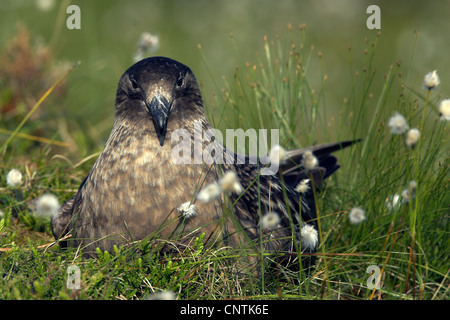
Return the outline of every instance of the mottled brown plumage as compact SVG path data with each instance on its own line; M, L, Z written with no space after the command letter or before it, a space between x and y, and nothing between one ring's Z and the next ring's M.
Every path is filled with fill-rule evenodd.
M265 248L273 252L292 250L293 239L297 239L301 224L306 222L315 225L315 209L310 191L302 196L301 218L299 214L299 194L293 188L304 179L313 176L317 186L338 168L336 158L329 153L349 146L352 142L335 143L288 151L288 158L280 167L284 182L280 178L280 172L275 172L271 175L259 175L259 166L248 162L255 159L233 154L216 140L217 152L223 152L224 159L233 160L233 164L220 164L195 163L194 155L204 150L210 139L199 145L194 143L194 136L212 128L205 116L199 87L192 71L181 63L160 56L142 60L131 67L122 76L118 84L114 125L110 136L102 152L88 175L82 183L76 195L63 206L58 214L52 221L53 234L59 239L70 232L73 236L66 241L69 246L82 246L84 253L91 254L97 246L104 250L111 250L114 244L122 244L141 239L156 233L162 238L176 235L176 241L181 243L189 241L193 235L201 232L228 245L238 245L244 242L251 247L262 236L272 240L264 243ZM231 194L228 202L224 198L206 203L196 200L199 191L208 184L217 180L223 172L231 170L235 172L245 192L241 195ZM178 129L185 129L192 140L191 164L175 164L171 151L180 142L171 135ZM270 232L261 229L260 217L269 211L278 212L281 217L280 226ZM300 164L305 150L312 151L319 161L319 166L306 173ZM197 216L183 220L177 208L182 204L191 201L197 206ZM231 208L232 214L222 208ZM283 188L286 192L287 200L284 195Z

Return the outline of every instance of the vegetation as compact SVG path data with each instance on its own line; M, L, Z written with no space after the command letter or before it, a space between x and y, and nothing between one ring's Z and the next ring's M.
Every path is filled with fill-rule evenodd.
M328 77L322 62L327 52L318 52L308 40L306 25L295 28L289 25L285 35L271 39L265 36L260 53L251 61L240 61L239 48L235 45L236 68L233 79L225 79L213 94L204 96L208 117L218 129L234 128L280 129L281 145L291 148L324 142L362 138L362 142L337 154L342 167L329 181L326 190L316 196L320 226L321 244L317 252L317 264L311 273L296 272L280 267L267 270L260 275L235 273L232 267L241 249L223 248L209 244L207 235L198 238L178 256L160 256L159 251L163 244L155 234L128 247L115 248L111 253L99 251L97 259L83 259L77 249L61 250L53 241L49 227L49 217L37 210L37 200L45 193L55 194L61 203L73 196L98 154L94 152L74 163L68 159L82 150L90 150L97 140L95 133L81 123L68 128L64 113L58 106L70 86L70 66L59 67L58 74L66 78L51 77L54 65L51 59L36 56L36 50L26 47L26 30L8 50L22 53L24 61L35 67L31 78L28 68L2 72L0 80L3 84L0 129L9 134L1 141L0 194L0 296L4 299L145 299L160 291L170 290L180 299L448 299L450 242L449 233L449 158L448 121L441 120L438 107L443 97L438 88L423 88L422 78L409 75L409 67L395 61L383 70L374 70L374 62L377 58L377 44L383 39L379 33L374 39L365 39L363 52L348 51L348 75L343 77L349 84L348 92L343 92L338 108L332 108L326 98ZM408 127L420 129L420 140L409 146L405 144L406 132L398 134L392 132L389 120L396 113L404 115ZM81 272L81 289L69 289L67 267L77 265ZM37 83L43 85L35 89L44 99L26 100L20 90L30 92L27 87ZM367 271L370 266L377 266L381 277L380 288L368 286L374 280ZM365 219L357 224L348 218L351 209L357 207L364 211ZM16 186L7 182L7 175L15 167L24 175ZM313 88L311 79L320 74L319 87ZM363 56L361 65L355 65L353 56ZM6 82L12 77L21 78L23 82ZM208 57L199 49L207 65ZM52 91L45 91L57 84Z

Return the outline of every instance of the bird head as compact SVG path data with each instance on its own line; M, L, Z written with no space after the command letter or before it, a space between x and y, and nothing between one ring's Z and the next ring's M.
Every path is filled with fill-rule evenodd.
M116 98L116 117L125 118L129 119L134 123L142 123L138 120L152 120L155 133L160 145L163 146L165 142L169 119L173 119L173 124L174 128L179 127L179 115L188 115L194 113L203 112L202 101L199 87L192 71L186 66L172 59L164 57L151 57L142 60L130 67L122 76L119 82Z

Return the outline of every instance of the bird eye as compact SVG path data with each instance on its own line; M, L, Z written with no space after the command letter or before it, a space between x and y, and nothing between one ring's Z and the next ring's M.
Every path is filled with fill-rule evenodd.
M183 85L184 81L183 75L182 77L181 74L177 81L176 85L179 87L181 87Z
M133 89L138 89L139 87L138 83L137 82L134 78L130 78L131 85Z

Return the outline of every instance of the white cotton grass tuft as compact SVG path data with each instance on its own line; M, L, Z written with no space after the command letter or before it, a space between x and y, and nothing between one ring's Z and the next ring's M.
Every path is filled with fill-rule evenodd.
M134 61L137 62L148 56L153 53L159 48L160 42L159 37L155 35L153 35L147 32L143 32L145 33L142 33L138 41L137 48L137 52L134 58Z
M442 100L439 105L439 109L441 120L445 120L450 121L450 99L444 99L446 100Z
M235 172L233 171L228 171L223 174L223 175L219 181L219 185L223 193L224 192L233 192L239 195L243 192L243 189Z
M408 189L404 189L401 194L402 198L406 200L404 201L408 201L407 202L411 200L411 196L409 191Z
M409 128L408 124L404 116L399 113L397 113L389 119L388 125L392 134L402 134L408 130Z
M417 187L417 182L415 180L411 180L409 183L409 187L411 190L415 192L415 191Z
M301 229L301 243L302 249L314 249L317 247L318 241L318 232L314 227L313 225L309 224L304 224Z
M214 200L218 198L221 194L221 190L220 186L216 183L210 183L202 189L199 193L197 197L198 200L204 203L206 203Z
M400 195L396 194L394 194L394 195L387 198L386 198L385 202L388 209L392 211L398 209L401 204L401 199Z
M358 224L365 220L366 219L365 212L364 210L358 207L354 208L353 207L349 213L349 219L352 224Z
M36 211L37 215L44 217L55 217L58 212L60 208L60 204L58 198L53 194L50 193L46 193L39 197L36 204Z
M273 164L277 165L279 164L287 158L287 154L285 149L279 145L276 145L272 147L269 153L269 157L272 165Z
M305 151L303 155L303 158L301 162L302 166L308 171L313 169L318 166L318 161L311 151Z
M197 216L197 206L189 201L184 203L177 208L178 211L183 217L188 219Z
M17 169L14 168L10 170L7 175L6 178L7 185L11 187L15 187L19 186L22 182L22 173Z
M420 138L420 130L416 128L411 128L407 133L405 139L405 143L407 147L414 147L418 142Z
M279 223L280 225L281 220L278 214L275 212L270 211L263 216L261 222L263 229L272 230L273 230L278 227Z
M218 182L210 183L204 188L200 191L197 197L198 200L205 203L218 199L222 193L235 193L239 195L244 191L235 172L233 171L227 171L221 178Z
M305 193L310 189L309 184L310 179L303 179L303 180L299 182L295 189L298 193Z
M429 90L434 89L440 84L440 79L438 73L437 75L437 70L433 70L432 72L427 73L424 77L424 87Z
M148 296L145 296L144 300L176 300L176 296L174 292L170 290L166 290L164 291L160 291Z
M55 4L55 0L37 0L36 3L36 7L40 10L44 12L48 12L48 11L52 10Z
M417 185L416 181L412 180L411 180L408 186L408 188L404 189L401 194L402 198L407 202L415 198Z

